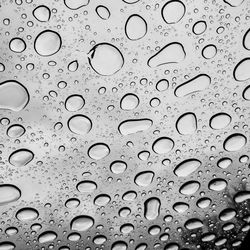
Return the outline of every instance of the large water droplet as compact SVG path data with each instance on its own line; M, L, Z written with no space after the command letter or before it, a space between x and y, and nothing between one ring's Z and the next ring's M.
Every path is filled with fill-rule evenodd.
M109 195L105 194L101 194L97 196L94 200L94 204L98 206L104 206L108 204L111 200L111 197Z
M162 16L165 22L169 24L174 24L180 21L183 17L185 15L186 9L185 5L181 1L177 0L170 0L172 1L168 1L163 7L161 11Z
M84 98L81 95L75 94L73 95L72 95L68 97L67 98L65 102L65 107L68 111L73 112L80 110L83 106L84 106L85 102Z
M137 95L130 93L125 95L124 95L121 100L120 105L121 109L126 110L132 110L136 108L139 104L139 99Z
M144 206L144 215L147 220L152 220L156 219L159 215L160 214L160 210L161 204L159 199L154 197L153 198L149 198L149 199L145 201Z
M111 44L107 43L100 43L96 45L89 51L88 56L89 63L95 72L101 75L107 76L112 75L118 72L122 67L124 63L124 59L122 54L118 48Z
M248 29L245 34L243 38L243 45L245 49L250 50L250 29Z
M94 243L98 245L100 245L106 242L107 240L107 238L103 235L100 235L96 236L93 240Z
M127 19L125 26L125 32L127 36L130 40L138 40L142 38L146 35L147 31L147 25L146 21L139 15L136 14L132 15Z
M0 250L12 250L16 248L15 244L11 242L5 241L4 242L0 242Z
M159 138L153 143L152 148L155 153L160 154L164 154L169 152L173 149L174 145L174 141L170 138L166 137L162 137L160 138Z
M198 191L200 187L200 183L196 181L189 181L185 183L180 187L179 192L184 195L192 195Z
M92 217L85 215L80 215L82 216L78 216L74 218L73 219L70 224L71 230L73 230L81 232L89 230L94 224L94 219Z
M53 241L57 238L57 234L55 232L51 231L47 231L43 232L43 233L39 235L38 239L39 243L43 243L41 244Z
M211 180L208 185L208 188L211 190L216 191L220 191L224 190L227 186L227 181L223 179L219 178L218 178Z
M235 67L233 73L234 77L236 81L245 81L249 79L250 77L250 69L249 71L250 65L250 58L245 58L239 62Z
M245 136L241 134L237 133L235 134L233 134L226 138L223 145L225 150L230 152L237 151L238 151L244 147L247 142L247 140Z
M184 225L188 230L192 230L197 229L203 227L203 222L201 220L194 218L187 220L185 224Z
M7 135L12 138L16 138L20 137L25 133L25 129L22 125L18 124L13 124L15 125L10 126L7 131Z
M173 43L168 44L165 46L159 51L156 54L149 58L148 62L148 66L153 68L156 67L166 64L174 63L178 63L184 60L186 55L184 48L182 44L177 42L173 42Z
M20 53L24 51L26 48L26 44L24 40L20 38L14 38L10 41L9 46L10 50L16 53Z
M9 160L10 164L16 167L21 167L26 165L33 160L34 156L33 152L27 149L20 149L16 151L15 151L9 156Z
M64 0L65 5L70 9L75 10L87 5L88 5L90 0Z
M70 72L75 72L78 68L79 65L77 60L75 60L71 62L67 65L69 66L67 67Z
M150 171L145 171L138 173L135 177L134 182L139 186L145 187L149 186L152 182L154 177L154 172Z
M250 191L241 191L235 194L237 195L234 196L234 200L236 203L240 203L250 199Z
M14 111L20 111L25 108L29 101L29 94L27 90L22 84L17 81L13 80L9 80L4 82L0 83L0 109L6 109Z
M211 117L209 124L210 122L210 127L214 129L222 129L228 126L230 123L232 119L231 116L226 113L218 113Z
M111 173L112 171L115 174L122 174L127 168L127 164L125 162L121 161L114 161L110 166Z
M182 97L188 95L192 93L199 92L204 90L209 86L211 82L211 78L207 75L205 74L201 74L197 76L186 82L185 82L177 87L175 90L175 95L178 97Z
M197 205L198 207L203 209L209 207L210 203L211 205L212 200L210 198L204 197L202 198L201 198L197 201Z
M56 53L60 50L62 43L61 36L56 32L52 30L45 30L40 33L37 36L34 43L34 48L37 53L42 56L50 56Z
M179 213L183 213L187 211L189 209L189 205L186 203L182 202L178 202L174 204L173 207L174 210Z
M16 214L16 218L21 221L24 222L32 221L38 218L39 214L37 210L33 208L29 207L25 207L27 208L23 208L19 210Z
M127 135L135 133L142 132L148 129L152 126L153 123L152 120L148 119L134 119L132 120L128 120L124 121L120 124L118 128L120 133L123 135Z
M199 160L195 159L188 159L184 161L177 165L174 171L175 174L179 177L186 177L193 173L194 172L201 166L201 162Z
M87 181L82 181L77 184L77 187L76 187L79 192L84 193L88 193L93 192L96 188L97 190L97 184L95 182L86 180Z
M127 192L123 195L122 199L126 201L132 201L136 199L137 195L138 194L134 191L129 191Z
M244 0L223 0L223 1L232 7L236 7L242 4Z
M194 34L199 35L200 35L206 31L207 27L207 25L205 21L197 21L193 26L192 30Z
M179 117L176 123L176 127L178 132L183 135L187 135L192 134L197 130L197 119L195 114L193 113L189 113L189 112L184 114Z
M107 147L109 146L103 143L98 143L93 145L89 148L88 153L89 157L95 160L99 160L104 158L109 155L110 151L109 147Z
M245 100L250 101L250 85L248 86L243 90L243 94L242 95Z
M180 248L178 244L176 243L170 243L166 245L164 249L165 250L179 250Z
M21 192L19 188L13 185L9 184L1 184L0 187L0 206L8 204L8 203L17 201L21 196Z
M92 122L87 116L81 115L74 115L76 116L72 116L68 121L68 127L70 131L76 134L84 136L85 135L90 132L90 131L92 127Z
M98 5L95 10L96 10L96 12L101 19L105 20L109 19L110 15L110 11L109 10L106 6L100 5Z
M206 46L205 46L202 51L202 56L206 59L212 59L217 53L217 47L215 45L211 44L210 44Z
M232 162L233 161L229 158L223 158L219 160L217 164L219 168L224 169L228 168L231 164Z
M116 242L112 245L111 250L127 250L128 246L126 245L128 244L122 241L117 241L119 242Z
M33 10L33 14L36 19L41 22L45 22L49 21L51 14L50 10L47 6L43 5L41 5L37 7Z
M219 219L223 221L227 221L233 219L236 215L236 211L234 209L230 208L225 208L227 209L222 210L220 214L219 215Z

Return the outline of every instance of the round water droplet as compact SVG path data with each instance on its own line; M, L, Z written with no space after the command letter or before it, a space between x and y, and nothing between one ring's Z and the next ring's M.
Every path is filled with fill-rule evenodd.
M68 97L67 98L65 102L65 107L68 111L73 112L80 110L83 106L84 106L85 102L84 98L80 95L79 95L76 94L72 95Z
M5 232L6 234L10 236L14 235L18 233L18 229L15 227L10 227L6 229Z
M160 154L164 154L169 152L173 149L174 145L174 141L170 138L166 137L160 137L162 138L158 138L153 144L152 148L155 153Z
M106 6L100 5L98 5L95 10L96 10L97 15L102 19L105 20L109 19L110 15L110 11L109 10Z
M126 242L120 241L115 242L111 247L111 250L127 250L128 247Z
M121 100L120 105L121 109L126 110L132 110L136 108L139 104L139 99L137 95L130 93L125 95L124 95Z
M94 200L94 204L98 206L104 206L108 204L111 200L111 197L109 195L105 194L101 194L97 196Z
M197 205L198 207L203 209L209 207L212 201L210 198L204 197L202 198L201 198L197 201Z
M127 168L127 164L125 162L121 161L115 161L111 163L110 168L111 172L115 174L122 174Z
M118 128L119 132L123 135L127 135L135 133L142 132L148 129L153 125L153 121L149 119L136 119L132 120L128 120L124 121L120 124Z
M121 208L119 212L119 216L123 217L127 217L131 212L130 208L126 207L122 207L124 208Z
M164 249L165 250L179 250L180 249L178 244L176 243L170 243L166 245Z
M227 168L232 164L232 160L229 158L224 158L220 159L217 163L218 167L222 169L226 169Z
M208 242L212 241L216 238L215 234L211 233L206 233L204 234L203 234L201 238L202 242Z
M73 230L81 232L89 230L94 224L94 219L91 217L86 215L76 216L71 222L71 226L70 224L71 230Z
M45 30L40 33L39 33L35 39L34 46L36 52L41 56L50 56L56 53L60 50L62 43L61 36L56 32L52 30Z
M203 227L203 222L201 220L194 218L187 220L184 225L188 230L192 230L197 229Z
M71 72L75 72L78 68L79 65L77 60L73 60L75 61L70 62L68 66L68 70Z
M127 20L125 26L125 32L127 37L131 40L138 40L142 38L146 35L147 31L147 24L145 20L139 15L137 14L132 14Z
M230 208L225 208L227 209L222 210L220 214L219 215L219 219L222 221L227 221L233 219L236 215L236 211L234 209Z
M200 35L206 31L207 27L207 25L205 21L197 21L193 26L192 30L195 35Z
M179 22L183 17L185 15L186 9L185 5L181 1L177 0L172 0L170 1L169 1L163 6L161 11L162 17L166 23L170 24L174 24Z
M197 130L197 119L195 114L193 113L189 113L189 112L184 114L179 117L176 123L176 127L178 132L183 135L187 135L192 134Z
M10 40L9 46L10 50L16 53L20 53L24 51L26 48L26 44L23 39L19 38L14 38Z
M211 117L210 121L209 124L210 122L210 127L214 129L222 129L226 127L230 124L232 119L231 116L226 113L218 113Z
M32 221L38 218L39 214L37 210L33 208L29 207L25 207L27 208L23 208L17 211L19 212L16 213L16 217L19 221L26 222Z
M208 188L211 190L216 191L220 191L224 190L227 186L227 181L223 179L219 178L218 178L211 180L208 185Z
M162 92L168 89L169 87L169 81L165 79L162 79L158 81L156 85L156 89L160 92Z
M188 159L184 161L177 165L174 171L175 174L179 177L186 177L193 173L194 172L201 166L201 162L199 160L195 159Z
M55 232L51 231L47 231L43 232L43 233L39 235L38 240L40 244L41 242L41 244L53 241L57 238L57 234Z
M87 181L82 181L78 183L76 187L79 192L84 193L90 193L97 189L97 184L95 182L86 180Z
M25 108L29 101L29 94L27 90L21 83L14 80L9 80L4 82L0 83L0 109L6 109L18 112Z
M248 86L243 90L243 94L242 95L245 100L250 101L250 85Z
M93 242L98 245L104 244L107 240L107 238L103 235L99 235L97 236L93 239Z
M41 22L45 22L49 21L51 14L50 10L47 6L43 5L41 5L37 7L33 10L33 15L37 20Z
M120 231L124 234L128 234L134 230L134 226L133 225L128 223L129 224L125 224L120 227Z
M223 0L223 1L232 7L237 7L242 4L244 0Z
M236 81L245 81L249 79L250 79L250 69L249 71L250 65L250 58L245 58L239 62L235 67L233 73L234 77Z
M5 241L4 242L0 242L0 250L12 250L16 248L15 244L11 242Z
M122 54L118 48L111 44L107 43L100 43L96 45L89 51L88 55L88 59L89 63L95 72L101 75L107 76L112 75L118 72L122 67L124 63L124 59Z
M0 206L5 205L9 203L17 201L21 196L21 192L19 188L13 185L9 184L1 184L0 187Z
M147 161L150 156L150 152L148 151L140 151L142 152L138 153L138 158L143 161Z
M139 186L144 187L145 187L149 186L152 182L154 177L154 172L150 171L144 171L139 173L135 176L134 182Z
M107 147L109 146L103 143L98 143L93 145L89 148L88 153L89 157L95 160L99 160L104 158L109 155L110 151L109 147Z
M206 46L205 46L202 51L202 56L206 59L212 59L217 53L217 47L215 45L211 44L210 44Z
M122 197L123 200L128 201L132 201L136 199L137 195L138 194L134 191L129 191L125 193Z
M248 29L244 35L243 40L243 45L245 49L250 50L250 29Z
M26 165L33 160L34 156L33 152L27 149L20 149L16 151L15 151L9 156L9 160L10 164L16 167L21 167Z
M72 242L79 241L81 239L81 235L77 233L73 233L69 234L67 238L69 241L74 241Z
M25 128L21 125L17 124L13 124L15 125L10 126L7 131L7 135L12 138L16 138L21 137L25 132Z
M76 198L70 198L72 199L68 199L65 203L65 206L68 208L76 208L80 205L80 201Z
M234 196L234 200L236 203L240 203L250 199L250 191L241 191L235 194L237 195Z
M189 209L189 205L183 202L178 202L174 204L173 207L174 210L179 213L183 213L187 211Z
M246 137L244 135L236 133L237 134L233 134L226 138L223 145L225 150L231 152L235 151L239 151L241 149L246 145L247 141Z
M180 187L179 192L184 195L192 195L198 191L200 187L200 183L196 181L189 181L185 183Z
M161 231L161 230L160 226L154 225L156 226L151 226L148 231L149 234L155 236L153 235L158 235Z
M90 132L90 131L92 128L92 122L87 116L81 115L74 115L76 116L72 116L68 121L68 127L70 131L76 134L84 136L85 135Z
M157 218L160 214L160 210L161 204L160 200L158 198L152 197L154 198L149 198L149 199L145 201L144 206L144 215L147 220L153 220Z

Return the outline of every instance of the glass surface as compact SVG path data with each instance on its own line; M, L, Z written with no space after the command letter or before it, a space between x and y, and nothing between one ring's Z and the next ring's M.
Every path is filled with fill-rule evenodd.
M153 250L238 249L250 228L250 186L249 182L250 124L250 4L249 0L97 0L0 0L0 237L0 250L26 250L45 249L74 250L78 249L115 250Z

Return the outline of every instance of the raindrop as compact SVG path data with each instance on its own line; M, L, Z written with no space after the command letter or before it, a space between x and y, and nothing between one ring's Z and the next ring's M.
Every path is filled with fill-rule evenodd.
M184 195L192 195L198 191L200 187L200 183L196 181L189 181L185 183L180 187L179 192Z
M203 209L209 207L212 202L212 200L210 198L204 197L202 198L201 198L197 201L197 205L198 207Z
M77 233L72 233L68 235L67 239L70 241L74 242L75 241L79 241L81 237L81 235Z
M70 9L72 10L76 10L84 6L88 5L90 0L64 0L65 5Z
M230 208L225 208L227 209L222 210L220 214L219 215L219 219L222 221L227 221L233 219L236 215L236 211L234 209Z
M232 119L231 116L226 113L218 113L211 117L211 118L209 123L211 128L215 129L219 130L217 129L222 129L226 127L230 124Z
M250 199L250 191L242 191L238 192L234 197L234 201L237 203L240 203Z
M222 169L226 169L227 168L232 164L232 160L229 158L224 158L220 159L217 163L218 167Z
M217 47L215 45L211 44L210 44L206 46L205 46L202 51L202 56L206 59L212 59L217 53Z
M75 94L73 95L72 95L68 97L67 98L65 102L65 107L68 111L72 112L79 111L84 106L85 102L84 98L81 95Z
M139 15L136 14L132 15L127 19L125 26L125 31L126 35L129 39L134 41L142 38L146 35L147 31L147 25L146 21Z
M69 66L67 67L70 72L75 72L78 68L79 65L77 60L75 60L71 62L67 65Z
M15 125L10 126L7 131L7 135L12 138L16 138L21 137L25 132L25 128L21 125L17 124L13 124Z
M68 208L76 208L80 205L80 201L76 198L70 198L72 199L68 199L65 203L65 206Z
M247 140L245 136L241 134L236 133L231 135L225 139L223 146L225 150L230 152L237 151L241 150L245 145L247 142Z
M140 151L142 152L138 153L138 158L143 161L147 161L150 156L150 152L146 151Z
M155 220L160 214L160 210L161 204L159 199L154 197L146 200L144 204L144 215L147 220Z
M144 171L139 173L135 176L134 182L139 186L144 187L145 187L149 186L152 182L154 177L154 172L150 171Z
M33 208L29 207L25 207L27 208L23 208L17 211L19 212L16 213L16 217L19 221L26 222L32 221L38 218L39 214L37 210Z
M178 202L174 204L173 207L174 210L179 213L183 213L187 211L189 209L189 205L183 202Z
M33 15L37 20L41 22L45 22L49 21L51 14L50 10L47 6L43 5L41 5L37 7L33 10Z
M15 244L14 244L11 242L6 241L4 242L0 242L0 250L12 250L16 248Z
M159 51L156 54L149 58L149 59L147 63L149 67L153 68L166 64L174 63L178 63L184 60L186 56L186 54L184 48L182 44L177 42L172 42L174 43L170 43L165 46Z
M250 79L250 70L249 72L250 64L250 58L245 58L239 62L235 67L233 73L234 77L236 81L245 81L249 79Z
M72 116L68 121L68 127L70 131L76 134L84 136L85 135L89 133L92 128L92 122L87 116L81 115L74 115L76 116Z
M10 236L14 235L18 233L18 229L14 227L10 227L6 229L5 232L6 234Z
M175 175L177 175L179 177L186 177L193 173L194 172L201 166L201 162L199 160L195 159L188 159L178 164L174 170Z
M0 187L0 206L6 205L6 204L17 201L21 196L21 192L19 188L13 185L9 184L1 184Z
M158 154L165 154L169 152L173 149L174 145L174 141L170 138L166 137L163 137L159 138L155 141L154 142L152 146L153 151Z
M81 232L89 230L94 224L94 219L92 217L85 215L80 215L82 216L78 216L72 219L71 224L70 223L71 230L73 230Z
M121 0L124 2L128 4L133 4L139 2L141 0Z
M245 100L250 101L250 85L248 86L244 89L244 90L242 95Z
M174 24L179 22L183 17L185 15L186 9L185 5L180 1L178 0L173 0L169 1L163 6L161 11L162 17L167 24Z
M197 130L197 119L195 114L189 112L184 114L179 117L176 123L176 127L178 132L183 135L187 135L192 134Z
M115 174L122 174L127 168L127 164L125 162L121 161L115 161L111 163L110 168L111 172Z
M211 233L205 233L204 236L203 234L201 238L202 242L208 242L212 241L216 238L215 234Z
M20 82L13 80L9 80L4 82L0 83L0 109L6 109L18 112L19 111L20 111L26 107L29 101L29 95L28 91Z
M138 194L134 191L129 191L127 192L123 195L122 199L126 201L132 201L136 199L137 195Z
M209 86L211 82L211 78L208 75L204 74L200 74L188 81L178 86L175 90L175 95L178 97L182 97L188 95L192 93L199 92L204 90Z
M131 224L125 224L120 227L120 231L124 234L128 234L132 231L134 230L134 226Z
M98 5L95 10L97 14L101 19L105 20L109 19L110 15L110 11L109 10L106 6L100 5Z
M16 53L20 53L24 51L26 48L26 44L24 40L20 38L14 38L10 40L9 46L10 50Z
M121 109L126 110L132 110L136 108L139 104L139 99L137 95L130 93L125 95L124 95L121 100L120 105Z
M245 34L243 38L243 45L245 49L250 50L250 29L248 29Z
M34 46L36 52L41 56L50 56L56 53L60 50L62 43L61 36L56 32L52 30L45 30L40 33L39 33L35 39Z
M244 0L223 0L223 1L232 7L237 7L242 4Z
M192 30L195 35L200 35L206 31L207 27L207 25L205 21L197 21L193 26Z
M88 56L88 60L90 65L96 73L101 74L99 75L107 76L112 75L116 73L122 68L124 63L124 59L122 54L118 48L111 44L107 43L100 43L96 45L89 51Z
M189 230L192 230L197 229L203 227L203 222L200 220L195 218L191 218L193 219L190 219L186 221L184 226Z
M111 197L109 195L105 194L101 194L97 196L94 200L94 204L98 206L104 206L108 204L111 200Z
M53 241L57 238L57 234L55 232L51 231L47 231L43 232L43 233L39 235L38 240L40 244L41 242L41 244Z
M88 153L89 157L95 160L99 160L104 158L109 155L110 151L109 147L106 144L102 143L98 143L93 145L88 149Z
M122 241L118 241L116 242L111 246L111 250L127 250L128 246L126 245L128 244Z
M34 156L33 152L27 149L20 149L15 151L9 156L9 160L10 164L16 167L21 167L26 165L33 160Z
M169 81L165 79L162 79L158 81L156 85L156 89L160 92L162 92L168 89L169 87Z
M223 179L219 178L218 178L211 180L208 185L208 188L211 190L216 191L220 191L224 190L227 186L227 181Z
M100 235L96 236L93 240L94 243L98 245L100 245L106 242L107 240L107 238L103 235Z
M153 124L152 120L148 119L135 119L131 120L128 120L124 121L120 124L118 128L119 132L123 135L127 135L135 133L142 132L150 128Z
M78 183L76 187L79 192L84 193L90 193L97 189L97 184L95 182L86 180L87 181L82 181Z
M179 250L180 249L178 244L176 243L170 243L166 245L164 249L165 250Z

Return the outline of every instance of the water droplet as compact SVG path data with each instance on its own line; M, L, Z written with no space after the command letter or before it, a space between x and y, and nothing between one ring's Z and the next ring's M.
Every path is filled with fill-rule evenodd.
M16 248L15 244L14 244L11 242L6 241L4 242L0 242L0 250L12 250Z
M43 232L43 233L39 235L38 239L39 243L43 243L41 244L53 241L57 238L57 234L55 232L51 231L47 231Z
M87 181L82 181L77 184L77 187L76 187L79 192L84 193L90 193L97 189L97 184L95 182L86 180Z
M115 161L111 163L110 168L111 172L115 174L122 174L127 168L127 164L125 162L121 161Z
M68 64L68 70L71 72L75 72L78 68L79 65L77 60L75 60L71 62Z
M233 134L226 138L226 140L224 142L223 146L225 150L230 152L237 151L238 151L244 147L247 142L247 140L245 136L241 134L235 133L237 134Z
M36 52L41 56L49 56L53 55L59 51L61 47L62 43L61 36L56 32L52 30L45 30L40 33L39 33L35 39L34 46Z
M242 4L244 0L223 0L223 1L232 7L237 7Z
M25 132L25 128L21 125L17 124L13 124L15 125L10 126L7 131L7 135L12 138L16 138L21 137Z
M122 199L126 201L132 201L136 199L137 195L138 194L134 191L129 191L127 192L123 195Z
M15 151L9 156L9 160L10 164L16 167L21 167L26 165L33 160L34 156L33 152L27 149L20 149Z
M19 210L18 211L16 214L16 218L20 221L25 222L32 221L38 218L39 214L37 210L33 208L29 207L25 207L27 208L23 208Z
M89 157L95 160L99 160L104 158L109 155L110 151L109 147L107 147L109 146L103 143L98 143L93 145L89 148L88 153Z
M118 48L111 44L107 43L100 43L96 45L89 51L88 56L89 63L95 72L101 75L107 76L112 75L116 73L122 68L124 63L124 59L122 54Z
M124 2L128 4L133 4L138 2L139 1L141 0L121 0Z
M202 51L202 56L206 59L210 59L214 58L217 53L217 47L215 45L211 44L210 44L206 46L205 46Z
M162 79L158 81L156 85L156 89L160 92L162 92L168 89L169 87L169 81L165 79Z
M100 235L96 236L93 240L94 243L98 245L100 245L106 242L107 240L107 238L103 235Z
M193 173L194 172L201 166L201 162L199 160L195 159L188 159L184 161L177 165L174 171L175 174L179 177L186 177Z
M197 229L203 227L203 222L201 220L194 218L187 220L184 225L188 230L192 230Z
M4 82L0 83L0 109L6 109L18 112L25 108L29 101L29 94L27 90L20 82L12 80L9 80Z
M224 169L228 168L232 163L232 160L229 158L223 158L219 160L217 164L219 168Z
M211 117L209 124L210 122L210 127L214 129L222 129L226 127L230 124L232 119L231 116L226 113L218 113Z
M111 200L111 197L109 195L105 194L101 194L97 196L94 200L94 204L98 206L104 206L108 204Z
M140 151L142 152L138 153L138 158L143 161L147 161L150 156L150 152L146 151Z
M76 134L84 136L85 135L90 132L90 131L92 128L92 122L87 116L81 115L74 115L76 116L72 116L68 121L68 127L70 131Z
M192 195L198 191L200 187L200 183L196 181L189 181L185 183L180 187L179 192L184 195Z
M250 79L250 70L249 72L250 64L250 58L245 58L239 62L235 67L233 73L234 77L236 81L245 81L249 79Z
M205 21L197 21L193 26L192 30L195 35L200 35L206 31L207 27L207 25Z
M95 10L96 10L96 12L101 19L105 20L109 19L110 15L110 11L109 10L106 6L100 5L98 5Z
M68 208L76 208L80 205L80 201L76 198L72 198L70 199L69 199L66 201L65 206Z
M85 215L81 215L79 216L78 216L72 219L71 224L70 223L71 230L73 230L81 232L89 230L94 224L94 219L92 217Z
M16 38L18 37L11 39L10 44L9 42L9 46L10 50L16 53L20 53L24 51L26 48L26 44L24 40L20 38Z
M81 235L78 233L72 233L70 234L69 234L67 238L68 240L73 242L78 241L81 239Z
M125 224L120 227L120 231L124 234L128 234L134 230L134 226L131 224Z
M197 201L197 205L198 207L203 209L209 207L211 203L212 202L210 198L204 197L202 198L201 198Z
M120 133L123 135L127 135L135 133L142 132L150 128L153 124L152 120L148 119L135 119L131 120L128 120L124 121L120 124L118 128Z
M47 6L43 5L41 5L37 7L33 10L33 15L37 20L41 22L45 22L49 21L51 14L50 10Z
M10 227L6 229L5 232L6 234L10 236L15 235L18 233L18 229L15 227Z
M195 114L189 112L184 114L179 117L176 123L176 127L178 132L183 135L187 135L192 134L197 130L197 119Z
M172 0L168 2L163 6L161 11L162 17L167 24L174 24L179 22L183 17L185 15L186 9L185 5L180 1L178 0Z
M248 191L241 191L235 194L237 195L234 196L234 200L236 203L240 203L250 199L250 192Z
M84 6L88 5L90 0L64 0L65 5L70 9L72 10L76 10Z
M85 102L84 98L81 95L75 94L73 95L72 95L68 97L67 98L65 102L65 107L68 111L72 112L79 111L84 106Z
M122 207L124 208L121 208L119 212L119 216L123 217L127 217L131 212L130 208L126 207Z
M222 210L220 214L219 215L219 219L222 221L227 221L233 219L236 215L236 211L234 209L230 208L225 208L227 209Z
M250 85L248 86L243 90L243 94L242 95L245 100L250 101Z
M179 250L180 249L178 244L176 243L170 243L166 245L164 249L165 250Z
M125 26L125 32L127 37L131 40L138 40L142 38L146 35L147 31L147 24L145 20L139 15L137 14L132 14L127 20Z
M204 236L203 234L201 238L202 242L208 242L212 241L216 238L215 234L211 233L205 233Z
M21 196L21 192L19 188L13 185L9 184L1 184L0 187L0 206L5 205L9 203L17 201Z
M139 99L137 95L129 93L129 94L124 95L121 100L120 105L121 109L126 110L132 110L136 108L139 104Z
M188 95L192 93L199 92L204 90L209 86L211 82L211 78L208 75L204 74L200 74L188 81L178 86L175 90L175 95L178 97L182 97Z
M159 199L154 197L153 198L149 198L149 199L145 201L144 206L144 215L147 220L155 220L160 214L160 210L161 204Z
M148 231L149 234L155 236L153 235L157 235L161 232L161 228L159 226L155 225L153 226L151 226Z
M220 191L224 190L227 186L227 181L223 179L219 178L218 178L211 180L208 185L208 188L211 190L216 191Z
M153 144L152 148L155 153L160 154L165 154L169 152L173 149L174 145L174 141L170 138L166 137L160 137L162 138L158 138Z
M250 29L248 29L244 35L243 40L243 45L245 49L250 50Z
M159 51L156 54L149 58L148 62L148 66L153 68L166 64L174 63L178 63L184 60L186 56L186 54L184 48L182 44L177 42L172 42L174 43L170 43L165 46Z
M118 241L116 242L112 245L111 250L127 250L128 246L126 245L128 244L122 241Z
M139 186L144 187L145 187L149 186L152 182L154 177L154 172L150 171L144 171L139 173L135 176L134 182Z
M187 211L189 209L189 205L183 202L178 202L174 204L173 207L174 210L179 213L183 213Z

